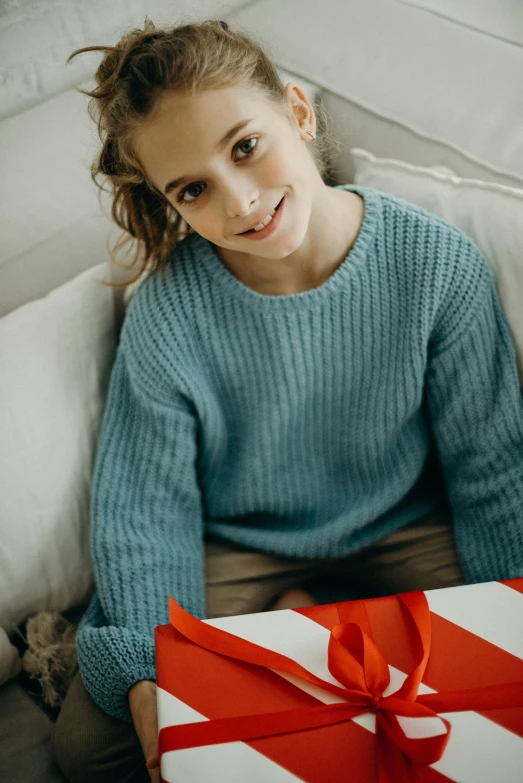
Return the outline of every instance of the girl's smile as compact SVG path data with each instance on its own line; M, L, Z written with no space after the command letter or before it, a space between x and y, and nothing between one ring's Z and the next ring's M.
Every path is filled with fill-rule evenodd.
M238 235L247 239L261 240L273 234L276 230L281 222L283 209L284 209L284 201L285 197L283 197L278 203L274 211L267 216L271 219L267 222L267 218L263 221L265 224L264 228L257 230L254 228L247 231L243 232Z

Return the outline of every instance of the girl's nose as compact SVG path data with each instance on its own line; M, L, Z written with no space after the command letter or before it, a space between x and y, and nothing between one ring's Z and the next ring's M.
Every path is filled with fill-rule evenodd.
M233 218L244 218L251 214L255 208L256 201L257 197L251 188L246 188L244 183L242 188L238 187L235 183L228 182L228 187L224 194L224 198L225 208L228 215Z

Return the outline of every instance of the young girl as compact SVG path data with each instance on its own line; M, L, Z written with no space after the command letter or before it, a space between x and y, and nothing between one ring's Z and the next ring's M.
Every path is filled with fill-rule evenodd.
M112 372L95 465L92 492L92 555L97 588L76 635L79 667L53 734L55 757L71 781L157 781L154 626L168 622L168 593L200 619L314 603L309 580L335 576L361 597L523 576L523 403L517 375L514 343L485 259L465 233L415 205L375 190L349 184L332 187L324 183L329 138L317 129L315 111L297 83L282 84L274 66L255 41L213 20L161 30L148 21L113 47L89 47L107 52L96 74L98 87L90 94L99 107L102 150L92 172L105 174L114 189L113 218L144 250L140 272L149 271L129 301Z

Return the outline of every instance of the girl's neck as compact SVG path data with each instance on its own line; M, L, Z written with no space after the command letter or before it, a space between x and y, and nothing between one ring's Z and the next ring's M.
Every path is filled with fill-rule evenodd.
M246 264L245 254L235 253L215 245L216 253L226 268L245 285L258 293L268 295L287 295L303 292L320 286L333 274L349 253L358 235L364 216L364 199L355 192L324 186L326 195L324 215L316 230L316 236L308 236L308 248L304 248L304 254L294 253L288 263L282 262L278 264L277 274L263 275L261 270L266 270L268 265L266 260L261 259L259 264Z

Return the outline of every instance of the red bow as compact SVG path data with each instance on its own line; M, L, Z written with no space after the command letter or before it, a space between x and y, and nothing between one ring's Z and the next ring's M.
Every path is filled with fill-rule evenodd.
M328 670L344 688L322 680L288 657L254 644L199 620L187 612L169 596L170 622L178 631L195 644L219 654L294 675L339 696L340 703L229 718L165 727L159 732L159 755L179 749L241 740L245 741L343 722L370 710L376 713L377 755L377 776L379 783L397 783L414 779L415 767L433 764L442 757L450 735L450 723L436 713L523 706L523 682L479 687L449 692L418 695L418 689L423 677L429 656L431 640L430 614L424 591L414 591L397 595L413 621L412 641L416 664L399 689L391 695L382 696L390 681L388 665L375 644L363 600L337 604L341 623L332 628L328 648ZM420 738L409 737L397 716L438 719L442 731L436 735Z

